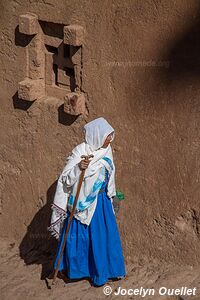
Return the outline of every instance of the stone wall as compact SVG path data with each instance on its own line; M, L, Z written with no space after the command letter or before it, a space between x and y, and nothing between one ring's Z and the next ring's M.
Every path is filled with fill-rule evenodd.
M40 243L45 244L47 239L45 230L50 218L50 205L53 199L57 178L63 168L65 160L72 148L83 140L82 127L86 122L103 115L117 131L112 145L116 168L116 178L117 188L125 193L125 199L122 203L117 219L122 240L125 258L134 259L140 257L156 257L162 260L187 264L195 264L200 261L199 225L200 211L199 197L200 193L200 164L199 160L200 130L200 82L199 1L189 0L167 1L163 0L85 1L37 0L11 1L1 0L0 5L1 12L0 75L1 94L0 116L1 120L0 135L0 235L25 242L32 250L40 232ZM77 25L80 31L73 31ZM71 28L70 34L64 34Z

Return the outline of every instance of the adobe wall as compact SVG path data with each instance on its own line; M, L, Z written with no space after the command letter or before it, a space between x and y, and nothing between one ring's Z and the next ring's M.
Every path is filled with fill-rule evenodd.
M73 1L50 0L10 1L3 0L0 4L1 13L0 76L1 93L0 117L1 121L0 136L0 235L21 242L24 237L28 240L27 230L32 233L29 242L31 248L39 231L44 238L40 243L46 243L45 229L48 224L50 212L49 207L54 195L56 180L63 167L65 159L73 147L82 141L82 127L86 122L103 115L116 130L116 137L112 145L116 168L116 178L117 188L125 193L126 198L123 202L117 219L122 240L125 257L133 260L137 257L155 257L163 260L193 265L200 262L199 224L200 166L199 153L200 137L200 83L199 2L189 0L164 1ZM66 71L55 78L44 59L52 60L59 43L62 38L63 27L75 24L82 26L85 30L83 39L78 46L78 61L75 69L66 64ZM39 33L20 33L19 16L34 13L40 22ZM65 91L81 93L84 97L77 109L85 114L78 115L70 110L68 115L64 109L66 104ZM59 69L66 63L56 56L59 60L54 67ZM44 46L44 41L50 41L48 47ZM29 77L29 83L23 81Z

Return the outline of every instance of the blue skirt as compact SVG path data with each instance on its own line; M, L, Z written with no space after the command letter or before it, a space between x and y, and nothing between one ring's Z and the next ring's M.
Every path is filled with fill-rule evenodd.
M69 279L76 279L86 277L90 277L94 285L103 285L111 278L122 277L126 275L122 247L115 215L113 211L111 200L107 195L106 188L98 194L97 203L90 225L83 224L80 221L73 217L68 234L59 269L58 271L65 270ZM69 218L69 214L64 222L57 249L56 257L54 263L54 269L56 269Z

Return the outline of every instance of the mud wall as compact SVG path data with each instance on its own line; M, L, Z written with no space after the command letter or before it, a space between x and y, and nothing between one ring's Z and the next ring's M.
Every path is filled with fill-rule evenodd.
M200 211L199 198L200 164L199 160L200 130L200 78L199 1L166 0L156 1L117 1L58 1L48 0L10 1L0 0L1 11L0 76L1 93L0 112L1 125L0 133L0 236L21 241L26 240L32 250L37 243L43 244L47 241L46 230L50 214L50 205L53 199L57 178L63 167L65 159L73 147L82 141L82 127L86 122L103 115L116 130L116 138L112 145L116 168L116 178L117 188L125 193L126 198L122 204L117 219L122 240L125 257L133 260L139 257L155 257L163 260L193 265L200 262L199 223ZM18 97L18 84L27 76L27 45L24 38L19 31L19 16L28 12L36 14L41 22L57 24L78 24L86 29L82 55L82 91L85 95L88 115L70 116L63 111L63 100L56 94L33 101L26 101Z

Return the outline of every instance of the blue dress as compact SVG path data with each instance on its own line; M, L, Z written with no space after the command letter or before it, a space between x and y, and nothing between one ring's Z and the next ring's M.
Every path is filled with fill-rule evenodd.
M71 223L67 239L58 271L65 270L69 279L74 279L86 277L90 277L94 285L99 286L104 284L111 278L122 277L126 275L122 247L115 215L113 211L111 200L107 195L108 172L106 169L106 176L98 195L96 208L90 223L89 225L84 224L75 218L73 216ZM54 269L56 269L68 222L70 211L64 222L59 241L56 255L54 263Z

